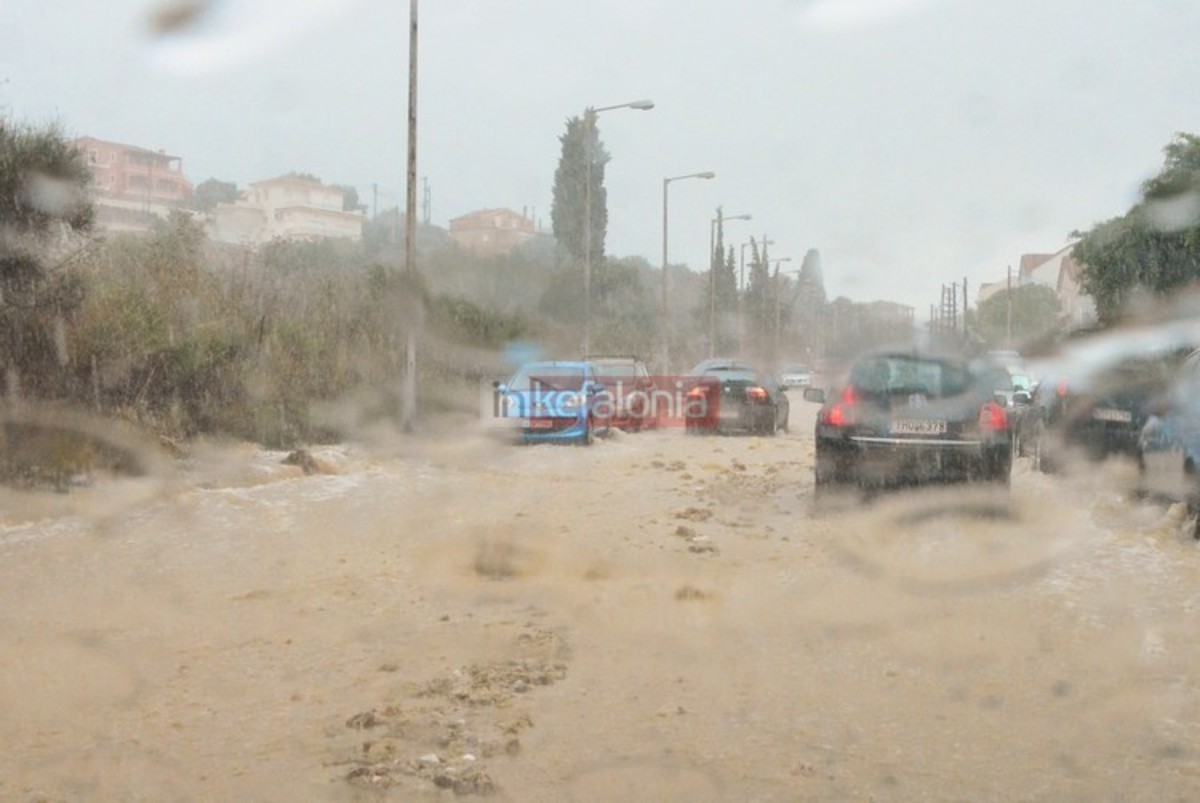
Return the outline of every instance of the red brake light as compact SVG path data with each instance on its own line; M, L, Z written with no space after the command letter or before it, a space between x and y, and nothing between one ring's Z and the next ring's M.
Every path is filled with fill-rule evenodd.
M979 425L983 430L1003 431L1008 429L1008 417L1004 408L993 402L988 402L983 405L979 414Z
M766 402L769 397L767 392L764 388L756 386L746 389L746 397L750 400L756 402Z
M707 395L706 388L702 385L697 385L690 389L687 394L688 399L695 400L703 399Z
M1068 384L1064 381L1059 381L1056 387L1056 393L1058 397L1063 398L1067 396L1069 391Z
M832 405L824 415L823 423L836 427L849 426L852 422L852 409L858 401L858 395L853 386L846 386L841 395L841 400Z

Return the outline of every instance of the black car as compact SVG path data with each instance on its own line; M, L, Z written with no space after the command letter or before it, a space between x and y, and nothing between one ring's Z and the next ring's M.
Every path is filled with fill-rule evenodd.
M842 384L828 395L821 388L806 389L805 398L822 404L815 427L816 449L815 477L817 485L852 484L867 488L947 481L975 480L1008 484L1013 455L1007 412L995 397L996 366L984 360L972 360L954 353L928 353L912 348L873 352L856 359Z
M1153 404L1166 393L1169 376L1167 362L1159 357L1127 357L1112 365L1086 375L1045 377L1038 384L1016 430L1018 453L1033 457L1035 469L1050 471L1061 469L1072 454L1095 462L1115 455L1136 459L1139 452L1139 436L1150 415Z
M759 372L747 363L735 360L709 359L697 365L688 376L685 406L685 431L691 434L710 433L743 433L773 435L779 430L787 431L790 405L784 386L778 379Z

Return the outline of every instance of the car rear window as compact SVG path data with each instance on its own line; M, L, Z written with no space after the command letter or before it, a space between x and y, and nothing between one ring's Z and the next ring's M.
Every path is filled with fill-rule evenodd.
M852 370L850 380L856 389L868 395L885 396L919 394L930 397L956 396L965 393L972 384L971 376L966 367L944 360L905 356L885 356L870 358L857 363Z

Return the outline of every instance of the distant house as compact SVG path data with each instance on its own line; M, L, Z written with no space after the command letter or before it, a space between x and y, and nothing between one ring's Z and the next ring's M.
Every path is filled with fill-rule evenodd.
M890 322L911 322L915 320L915 310L912 306L890 301L865 302L862 306L874 320Z
M1058 297L1061 308L1061 316L1065 324L1073 328L1090 325L1096 321L1097 317L1094 301L1081 290L1080 279L1083 266L1070 254L1075 245L1073 241L1054 253L1037 253L1025 254L1020 257L1018 273L1012 278L1012 286L1043 285L1053 290ZM981 284L978 298L980 302L1009 287L1007 277L1004 281Z
M289 175L250 184L236 202L218 204L212 215L211 229L213 238L220 242L254 246L276 239L308 239L337 238L357 241L361 239L365 217L361 212L343 210L344 191L308 177Z
M191 199L193 187L182 171L182 159L162 151L87 137L78 137L72 144L83 153L93 176L92 185L93 201L96 212L96 226L105 231L148 231L155 219L166 218L170 210L186 205Z
M452 239L462 248L482 257L509 253L517 247L542 235L537 230L532 218L508 209L498 208L472 212L450 220L449 229Z

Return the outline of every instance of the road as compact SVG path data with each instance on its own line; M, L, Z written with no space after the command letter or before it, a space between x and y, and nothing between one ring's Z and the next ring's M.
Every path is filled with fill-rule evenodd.
M1179 511L1132 502L1121 491L1130 469L1110 464L1078 477L1037 475L1019 460L1007 501L965 487L816 505L812 488L812 414L796 394L791 431L775 438L689 437L672 430L613 437L588 448L499 446L472 432L437 440L388 439L314 450L321 471L307 476L276 453L245 447L203 447L168 476L105 482L68 495L0 494L0 712L0 800L422 800L476 793L513 801L678 800L1200 800L1199 555Z

